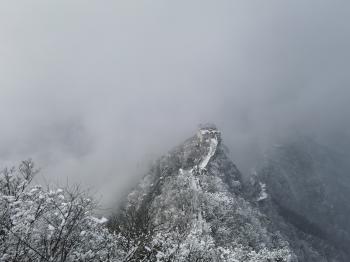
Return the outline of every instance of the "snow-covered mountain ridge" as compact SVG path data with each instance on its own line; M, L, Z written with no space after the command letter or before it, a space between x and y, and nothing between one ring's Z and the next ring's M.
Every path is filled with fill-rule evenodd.
M247 185L243 182L241 173L228 157L222 144L221 134L214 125L203 125L196 134L158 160L135 188L129 194L126 200L109 223L109 227L129 240L125 244L125 249L129 254L129 261L290 261L346 261L333 255L332 260L328 260L313 243L318 240L317 236L309 235L297 228L283 217L269 195L269 184L257 174ZM334 248L321 239L322 247L326 247L333 252ZM300 242L304 246L299 248Z

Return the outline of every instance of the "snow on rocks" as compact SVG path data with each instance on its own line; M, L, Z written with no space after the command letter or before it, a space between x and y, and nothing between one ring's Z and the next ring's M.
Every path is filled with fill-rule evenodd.
M209 162L211 158L215 155L218 143L218 139L215 137L216 138L211 138L210 141L209 151L205 158L202 161L199 165L200 169L205 169Z
M200 128L197 134L197 136L201 144L205 144L206 146L208 143L208 151L207 155L203 158L199 165L198 165L201 170L205 169L211 159L215 154L219 143L220 133L216 128L215 126L211 125L205 125Z
M95 222L99 224L103 224L108 222L108 219L104 217L100 218L95 217L91 216L90 219Z
M268 196L267 192L266 191L266 184L259 182L259 183L261 190L260 194L257 200L257 201L261 201L267 198Z

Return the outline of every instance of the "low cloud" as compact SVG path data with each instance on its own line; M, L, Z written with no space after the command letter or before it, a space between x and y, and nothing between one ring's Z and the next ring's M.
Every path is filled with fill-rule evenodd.
M246 173L261 153L272 143L294 134L307 134L333 145L341 145L349 132L348 105L350 79L348 72L350 57L349 2L293 1L246 2L242 1L185 1L168 2L160 1L125 3L108 1L103 4L83 1L28 1L22 3L1 3L0 14L0 67L2 75L0 79L0 159L3 165L31 156L42 169L41 178L62 183L67 180L80 183L93 188L109 200L115 197L134 179L145 172L150 162L195 132L197 125L202 122L215 122L223 132L224 140L231 150L233 160Z

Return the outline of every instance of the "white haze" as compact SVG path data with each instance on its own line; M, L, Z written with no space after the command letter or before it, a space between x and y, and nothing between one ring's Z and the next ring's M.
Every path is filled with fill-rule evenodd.
M350 65L350 1L344 1L165 1L1 1L0 6L0 166L30 157L42 168L41 180L60 183L81 183L104 195L104 201L117 197L137 176L146 172L148 163L195 132L198 123L214 121L221 130L235 162L244 172L248 171L258 157L271 143L295 134L307 134L334 145L343 144L349 131Z

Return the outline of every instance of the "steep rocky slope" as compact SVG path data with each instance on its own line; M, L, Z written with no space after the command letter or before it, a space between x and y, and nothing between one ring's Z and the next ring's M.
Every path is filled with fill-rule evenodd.
M293 222L288 220L285 212L281 212L281 207L274 201L275 197L269 190L270 182L267 169L261 171L261 178L257 175L247 184L243 184L241 173L228 157L222 144L220 132L212 125L205 125L200 128L197 134L159 159L153 166L149 172L128 196L126 200L115 215L110 220L109 225L111 229L124 236L126 240L124 244L125 251L129 253L127 261L289 261L343 261L335 255L329 260L320 251L321 246L330 250L329 254L335 254L334 248L324 240L297 227ZM318 239L323 245L316 245Z
M309 138L298 138L283 145L276 146L269 154L265 162L258 173L259 177L266 185L270 203L286 222L293 225L302 236L300 237L306 240L329 261L336 258L342 261L350 261L348 248L350 244L350 187L347 160L345 156L317 143ZM308 257L305 261L312 260ZM294 243L295 247L299 243ZM272 209L269 207L270 214Z

